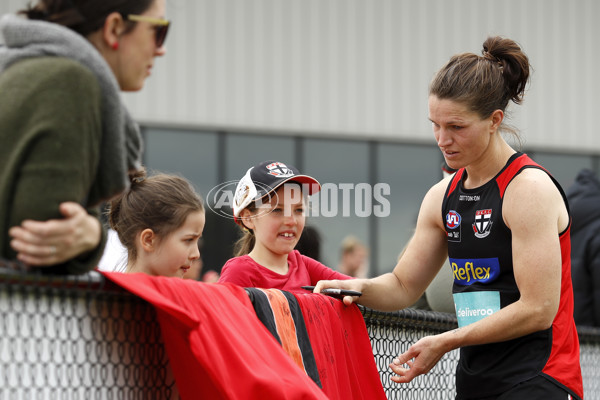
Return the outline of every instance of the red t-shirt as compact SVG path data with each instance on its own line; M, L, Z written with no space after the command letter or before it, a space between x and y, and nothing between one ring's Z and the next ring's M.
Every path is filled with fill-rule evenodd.
M219 283L228 282L244 287L272 288L289 291L298 291L303 285L315 285L320 280L327 280L338 279L342 280L352 278L334 270L309 257L305 256L295 250L288 254L288 262L289 268L287 274L283 275L275 272L257 263L248 255L232 258L223 266Z

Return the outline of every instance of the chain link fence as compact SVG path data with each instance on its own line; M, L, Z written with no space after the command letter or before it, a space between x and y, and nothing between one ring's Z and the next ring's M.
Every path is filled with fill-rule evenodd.
M388 399L455 399L455 392L454 375L459 355L458 349L447 353L429 373L416 378L408 384L398 384L390 380L393 375L389 366L394 357L405 352L413 344L421 338L428 335L437 334L457 327L456 318L449 314L411 309L407 309L393 313L376 311L360 306L369 333L375 359L380 375L381 380Z
M0 269L0 399L74 399L177 399L178 395L156 318L154 308L144 301L124 291L95 272L75 277L62 277L27 274ZM376 362L384 389L389 399L454 399L454 373L459 351L447 353L428 374L419 377L408 384L398 385L390 380L392 375L388 366L391 360L423 336L439 333L457 327L453 315L408 309L393 313L379 312L361 307L370 337ZM580 329L581 357L586 400L600 399L600 329Z
M35 399L177 399L175 387L153 306L125 292L96 273L75 277L50 277L39 275L12 274L0 274L0 399L30 400Z

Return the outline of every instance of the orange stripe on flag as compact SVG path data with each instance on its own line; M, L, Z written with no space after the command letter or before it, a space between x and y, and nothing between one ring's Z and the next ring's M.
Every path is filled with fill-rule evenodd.
M277 332L281 340L283 349L302 370L306 372L304 366L302 355L297 339L296 328L287 299L279 289L270 289L266 290L260 289L266 294L271 306L274 316Z

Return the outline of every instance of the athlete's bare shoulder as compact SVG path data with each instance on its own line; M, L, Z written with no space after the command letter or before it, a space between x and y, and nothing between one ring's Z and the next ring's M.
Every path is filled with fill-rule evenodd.
M443 179L431 187L425 196L422 203L420 214L428 219L430 222L443 228L441 213L443 200L452 176L450 176Z
M444 178L430 188L428 192L427 196L431 195L433 197L441 203L448 187L454 175L451 175Z
M507 188L504 197L503 214L505 221L509 227L516 222L521 222L529 218L537 218L542 215L553 220L555 217L558 222L559 231L566 227L568 220L568 214L561 193L549 175L544 171L538 168L526 168L514 178Z
M562 197L559 191L547 172L538 168L526 168L517 175L514 178L507 188L506 192L506 196L512 197L551 196L557 197L559 199Z

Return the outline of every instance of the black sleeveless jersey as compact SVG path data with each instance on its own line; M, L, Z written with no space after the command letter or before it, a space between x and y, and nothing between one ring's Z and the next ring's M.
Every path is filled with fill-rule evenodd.
M454 277L453 293L459 326L465 326L481 319L518 300L520 295L514 276L512 255L511 232L504 222L502 212L504 192L514 177L526 168L542 168L523 153L515 153L494 179L480 187L466 190L462 184L467 175L464 169L458 170L447 188L442 207L443 216L447 234L449 259ZM561 235L561 247L563 258L561 304L552 327L510 341L473 346L467 346L460 349L460 358L456 374L456 383L458 398L473 398L493 396L502 393L517 384L541 374L562 387L578 398L583 395L579 362L579 345L572 314L572 290L570 276L570 248L569 229ZM561 192L565 196L557 182L551 177ZM565 371L565 365L565 361L571 371Z

